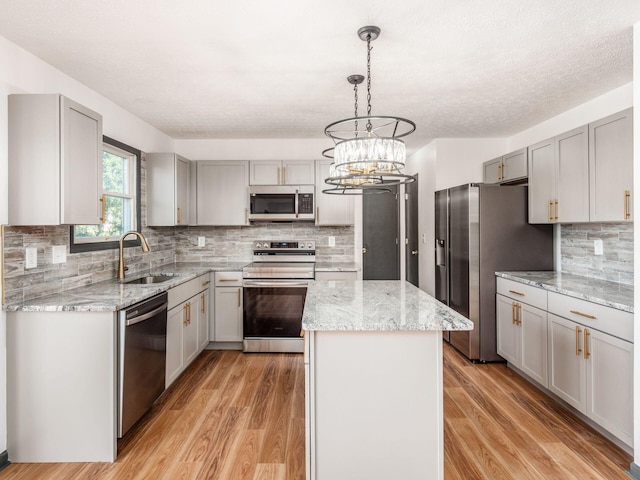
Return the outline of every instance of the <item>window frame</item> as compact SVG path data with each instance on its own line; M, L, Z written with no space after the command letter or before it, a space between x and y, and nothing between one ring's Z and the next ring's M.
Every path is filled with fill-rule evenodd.
M142 228L141 213L142 194L141 189L141 173L142 153L141 151L107 136L103 136L103 143L117 148L131 154L135 157L135 164L134 168L135 176L135 184L136 194L134 195L136 206L135 204L136 231L140 233ZM119 240L100 241L75 243L75 225L70 225L70 253L75 253L95 251L110 250L119 248ZM125 240L123 244L125 248L142 245L139 238L134 236L129 240Z

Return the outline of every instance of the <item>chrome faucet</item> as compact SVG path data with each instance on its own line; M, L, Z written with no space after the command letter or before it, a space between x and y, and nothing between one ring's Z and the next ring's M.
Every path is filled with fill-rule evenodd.
M118 274L117 276L118 280L125 280L125 272L129 268L124 266L123 249L123 245L124 239L128 236L132 234L137 236L141 241L141 245L143 252L148 252L149 248L148 244L144 236L140 233L136 231L128 231L121 236L119 240L119 251L118 270Z

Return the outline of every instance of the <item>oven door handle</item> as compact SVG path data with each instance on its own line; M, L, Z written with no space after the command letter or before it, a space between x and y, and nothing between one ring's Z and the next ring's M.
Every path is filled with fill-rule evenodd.
M249 287L247 288L256 287L294 287L305 288L309 285L307 281L248 281L244 280L243 287Z

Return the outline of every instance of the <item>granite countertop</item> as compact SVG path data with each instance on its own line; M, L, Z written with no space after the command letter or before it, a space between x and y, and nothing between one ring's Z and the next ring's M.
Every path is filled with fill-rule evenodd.
M247 263L181 263L169 264L143 272L128 275L126 280L132 280L149 274L160 275L175 274L165 282L151 285L129 284L124 284L115 279L69 290L62 293L49 295L26 300L20 303L7 304L2 307L6 311L44 311L48 312L63 311L93 311L97 312L116 311L144 300L152 296L163 292L203 274L213 271L240 271Z
M515 281L584 300L631 313L634 313L634 303L633 286L619 283L555 271L529 271L527 272L496 272L496 276Z
M315 331L435 331L450 330L471 330L473 326L472 322L421 290L406 281L372 281L315 281L309 283L302 322L303 330Z
M322 261L316 262L315 269L316 271L327 272L357 272L361 270L360 266L353 262L339 262Z

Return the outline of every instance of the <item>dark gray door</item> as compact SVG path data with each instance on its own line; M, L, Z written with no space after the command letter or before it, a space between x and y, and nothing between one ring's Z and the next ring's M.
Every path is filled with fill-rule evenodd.
M399 247L398 243L399 231L399 205L397 187L390 187L392 193L372 194L363 194L363 280L400 280L399 261Z
M406 280L417 287L419 286L419 270L418 249L419 245L418 230L418 181L416 176L416 180L412 183L407 184L405 188L405 232L406 236L405 247L405 258Z

